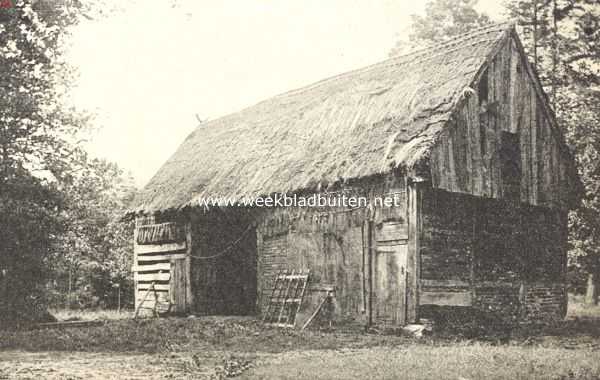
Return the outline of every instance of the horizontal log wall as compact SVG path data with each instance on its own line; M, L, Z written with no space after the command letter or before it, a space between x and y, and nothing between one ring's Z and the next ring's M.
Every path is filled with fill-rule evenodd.
M527 204L567 209L573 196L574 184L572 178L575 174L572 161L561 141L562 137L552 124L543 99L532 80L532 74L514 39L509 39L494 58L490 60L477 85L470 91L465 93L466 100L450 122L450 127L443 131L431 153L430 165L433 188L499 199L512 199L511 184L521 185L516 197ZM502 147L503 133L516 134L518 144L513 148L520 156L515 171L507 173L503 167L503 156ZM519 175L519 178L505 178L510 175Z
M136 218L136 226L134 240L134 264L132 268L135 282L135 303L140 315L154 315L153 309L160 313L188 313L193 303L189 278L189 256L191 249L191 240L186 228L187 221L183 219L177 219L163 215L154 215Z
M430 189L424 192L421 239L421 305L458 306L469 306L505 321L529 321L554 319L563 314L566 303L565 289L567 221L565 212L537 206L530 206L499 200L479 198L473 196Z
M470 306L472 302L472 291L471 287L473 266L474 206L473 197L467 197L441 191L434 191L430 189L423 192L422 225L420 244L421 271L420 275L421 287L420 305L432 304L443 306Z

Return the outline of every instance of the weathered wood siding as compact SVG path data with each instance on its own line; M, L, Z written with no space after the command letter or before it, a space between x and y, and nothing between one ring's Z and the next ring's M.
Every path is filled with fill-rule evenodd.
M489 63L472 90L465 89L466 100L450 122L450 127L443 131L431 153L430 165L433 188L497 199L514 199L512 185L517 185L517 199L529 204L566 209L573 194L573 183L569 183L572 164L570 157L561 141L562 137L550 120L548 108L533 79L533 75L514 38L509 38ZM518 143L507 152L502 140L510 140L512 135ZM506 155L518 158L518 162L507 166Z
M566 212L545 207L525 205L502 200L488 199L433 189L428 189L423 196L421 243L421 288L420 305L469 306L504 320L538 320L560 318L564 315L566 300L565 286L567 225Z
M397 196L399 205L395 207L356 208L351 210L339 208L287 208L266 210L257 231L258 251L258 268L260 307L264 309L272 288L273 277L282 269L293 270L310 270L310 282L298 320L299 325L311 314L329 291L333 291L333 304L323 319L346 325L365 325L368 321L372 301L374 307L378 298L383 301L403 289L398 287L401 276L395 276L398 265L385 266L387 262L377 262L377 253L403 246L408 251L407 195L404 179L396 177L373 185L360 188L359 194L363 194L372 199L376 196ZM396 305L387 305L393 309L373 313L373 322L380 324L400 324L405 322L398 319L398 313L415 317L416 271L413 266L405 275L406 299L397 303L398 297L392 297ZM386 274L389 281L379 284L381 289L377 293L377 280ZM406 259L407 265L415 265L416 259ZM372 257L368 258L370 246ZM372 227L371 235L367 232ZM412 310L408 315L406 310Z
M152 310L161 313L171 312L180 313L188 312L193 301L191 297L191 285L189 279L189 263L187 258L191 245L185 224L165 221L155 216L137 217L134 235L134 264L133 268L135 287L135 305L137 310L141 303L140 314L153 314Z

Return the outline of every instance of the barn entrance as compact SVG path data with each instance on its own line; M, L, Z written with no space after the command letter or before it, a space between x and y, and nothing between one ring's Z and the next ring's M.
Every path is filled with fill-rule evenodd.
M400 222L385 222L377 231L376 236L377 246L374 259L374 298L373 306L374 322L379 325L392 327L406 324L406 315L407 299L406 295L407 287L408 228L407 224Z
M256 313L257 291L257 266L256 231L251 219L243 215L228 213L222 210L216 210L211 217L203 218L194 224L194 229L191 270L192 281L192 290L194 294L195 312L200 315L252 315Z

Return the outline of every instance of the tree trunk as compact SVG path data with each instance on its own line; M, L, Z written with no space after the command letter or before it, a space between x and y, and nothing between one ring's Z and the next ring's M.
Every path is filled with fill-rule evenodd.
M585 305L598 305L598 297L597 276L593 273L588 274L586 294L585 297Z

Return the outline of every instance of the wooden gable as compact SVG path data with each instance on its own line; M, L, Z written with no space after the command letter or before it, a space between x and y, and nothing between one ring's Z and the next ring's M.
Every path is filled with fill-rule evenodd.
M519 201L530 204L565 209L570 208L578 198L578 182L572 157L565 144L536 75L526 58L516 32L511 32L480 71L470 89L465 89L465 99L431 151L430 164L432 184L434 188L484 197Z

